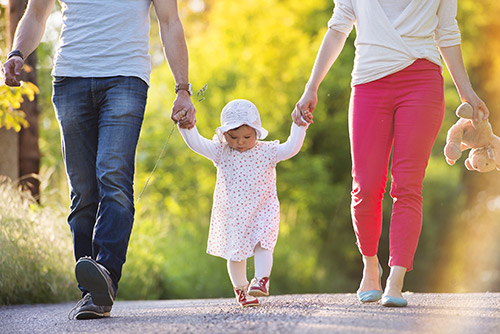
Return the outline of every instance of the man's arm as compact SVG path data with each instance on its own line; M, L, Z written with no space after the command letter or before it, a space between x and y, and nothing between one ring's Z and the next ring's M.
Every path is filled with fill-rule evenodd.
M30 0L28 3L27 8L17 27L13 43L12 50L18 50L26 57L30 55L36 48L39 44L45 30L46 22L54 6L55 0ZM25 61L20 56L13 56L5 62L2 67L2 72L6 86L18 86L21 84L16 77L21 74L21 70Z
M189 82L188 71L188 54L183 27L178 15L177 0L153 0L154 7L157 15L160 28L160 36L164 49L166 58L172 72L176 84L184 84ZM196 111L192 103L188 92L184 90L179 90L173 105L171 119L179 123L180 128L191 128L195 125L196 121L195 115Z

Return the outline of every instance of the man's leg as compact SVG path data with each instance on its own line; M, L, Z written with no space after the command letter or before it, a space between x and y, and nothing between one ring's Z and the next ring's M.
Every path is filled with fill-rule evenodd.
M68 220L73 236L74 251L75 259L93 255L92 248L92 239L99 201L95 167L97 150L98 113L92 102L90 79L86 78L56 77L53 84L53 101L57 118L60 126L61 132L62 151L69 182L71 201L71 209ZM78 287L85 293L84 289L80 286Z
M81 259L77 265L76 271L78 281L90 291L94 302L98 305L112 305L115 296L126 254L134 217L133 183L136 148L143 119L148 87L146 83L140 79L133 77L113 77L109 78L93 78L93 97L99 108L99 123L98 130L99 134L96 164L96 173L100 199L93 239L94 259Z
M55 77L54 86L53 102L61 130L61 137L63 156L65 163L69 181L71 201L71 210L68 220L73 237L75 259L86 258L91 258L93 254L92 240L99 199L96 176L96 166L98 122L98 111L93 102L91 90L91 80L86 78ZM99 306L94 304L90 292L79 283L79 288L82 292L82 298L70 312L69 317L78 319L101 318L110 316L111 306Z

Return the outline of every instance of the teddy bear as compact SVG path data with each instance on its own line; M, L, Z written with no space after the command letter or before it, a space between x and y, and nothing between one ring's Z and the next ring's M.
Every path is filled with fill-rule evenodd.
M495 169L500 170L500 138L493 133L491 125L488 120L482 120L482 112L479 116L480 121L475 121L472 119L473 109L469 103L463 103L457 108L456 115L460 118L449 130L447 136L446 145L444 149L444 154L448 164L453 165L461 156L463 150L471 149L468 157L465 161L465 165L468 170L475 170L481 172L487 172Z

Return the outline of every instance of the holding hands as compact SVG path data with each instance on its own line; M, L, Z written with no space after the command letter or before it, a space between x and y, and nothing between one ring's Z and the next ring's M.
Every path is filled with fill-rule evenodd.
M309 123L313 123L313 112L316 106L318 98L317 97L317 93L318 92L306 89L300 99L297 103L292 113L292 118L295 123L299 126L304 126Z
M171 115L171 119L176 123L178 123L181 128L185 128L189 129L193 128L196 123L196 110L193 105L190 97L188 93L180 90L174 102Z

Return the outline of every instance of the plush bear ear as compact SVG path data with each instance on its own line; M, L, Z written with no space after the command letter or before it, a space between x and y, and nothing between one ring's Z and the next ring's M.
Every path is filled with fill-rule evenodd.
M470 158L467 158L464 163L467 169L470 170L474 170L474 169L470 161Z
M494 161L495 161L495 157L496 157L495 151L492 147L488 147L486 151L487 153L488 158Z
M473 115L473 109L471 105L469 103L465 102L458 107L456 111L456 115L461 118L470 119L472 119Z

